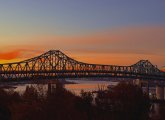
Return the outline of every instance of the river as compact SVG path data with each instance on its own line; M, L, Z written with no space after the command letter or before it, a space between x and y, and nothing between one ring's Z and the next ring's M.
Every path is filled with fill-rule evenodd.
M102 80L94 80L90 79L86 80L81 80L83 79L79 80L70 79L65 81L73 83L75 84L64 84L64 88L65 88L75 94L78 95L80 94L81 90L88 91L96 91L100 89L107 89L107 86L111 85L114 86L118 84L118 82L107 81L106 79L106 81ZM21 93L25 91L27 85L28 86L32 84L20 84L18 85L13 86L17 88L14 90ZM47 85L42 85L43 89L47 90ZM38 86L35 84L32 85L36 86L34 85Z

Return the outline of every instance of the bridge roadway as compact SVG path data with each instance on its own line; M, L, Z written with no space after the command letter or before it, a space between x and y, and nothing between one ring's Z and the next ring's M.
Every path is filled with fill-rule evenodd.
M24 80L39 79L60 78L70 78L91 77L108 77L129 78L138 79L151 80L165 80L165 73L158 69L156 66L152 65L150 61L146 60L141 60L138 62L130 66L105 65L97 64L91 64L80 62L69 57L60 51L58 50L51 50L39 56L19 62L12 63L0 64L0 81L13 81L17 80L19 81Z

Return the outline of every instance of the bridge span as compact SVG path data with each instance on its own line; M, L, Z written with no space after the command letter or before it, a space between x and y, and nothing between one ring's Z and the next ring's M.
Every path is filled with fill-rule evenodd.
M138 79L151 80L165 80L165 73L158 69L156 66L152 65L150 61L146 60L141 60L138 62L132 65L128 66L106 65L96 64L90 64L82 62L80 62L69 57L60 51L58 50L51 50L39 56L19 62L11 63L0 64L0 81L12 81L16 80L20 81L22 80L39 79L60 78L70 78L91 77L108 77L129 78Z

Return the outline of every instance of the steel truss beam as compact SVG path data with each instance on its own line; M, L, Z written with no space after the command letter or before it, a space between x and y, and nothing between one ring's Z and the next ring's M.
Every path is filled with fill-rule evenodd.
M75 77L73 78L80 77L113 77L134 78L151 79L160 80L158 79L163 80L165 79L165 73L161 71L155 66L151 64L148 60L141 60L135 64L128 66L105 65L95 64L90 64L82 62L77 61L69 57L60 51L58 50L51 50L39 56L26 60L19 62L3 64L0 64L0 80L19 80L30 79L53 78L62 78Z

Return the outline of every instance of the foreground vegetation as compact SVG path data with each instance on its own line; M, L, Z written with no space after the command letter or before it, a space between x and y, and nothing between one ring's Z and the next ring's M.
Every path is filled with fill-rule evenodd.
M26 88L25 92L21 96L18 92L10 91L6 91L0 88L0 120L148 120L148 114L150 105L148 97L145 95L139 87L129 84L120 83L120 84L108 91L104 91L100 90L95 97L92 93L88 92L84 92L82 91L80 96L77 96L72 93L61 87L57 87L57 88L52 90L52 92L45 93L41 86L35 87L31 86Z

